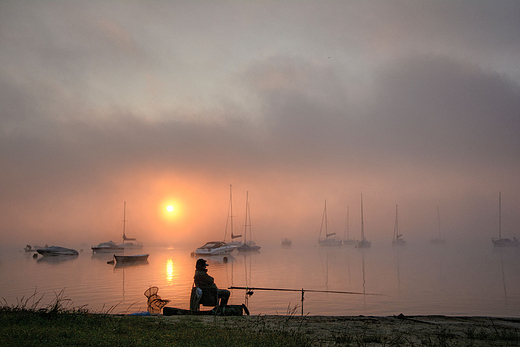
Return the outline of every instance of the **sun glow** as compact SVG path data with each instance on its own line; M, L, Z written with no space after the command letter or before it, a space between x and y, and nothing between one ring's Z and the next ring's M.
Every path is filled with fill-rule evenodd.
M173 199L164 199L160 204L160 206L158 206L160 215L161 215L163 220L172 222L174 221L178 221L181 215L182 206L181 206L180 202Z

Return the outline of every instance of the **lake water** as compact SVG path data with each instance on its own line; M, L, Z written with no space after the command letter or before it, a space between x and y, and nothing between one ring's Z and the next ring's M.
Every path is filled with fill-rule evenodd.
M406 315L468 315L520 317L520 249L494 249L490 240L489 244L471 245L450 244L436 245L427 243L396 248L388 244L373 242L372 248L363 250L348 246L329 248L293 243L293 247L265 246L257 253L233 253L226 263L222 257L208 258L209 272L220 288L239 286L295 289L300 291L290 292L256 290L251 297L246 298L244 290L232 290L230 304L247 304L252 314L285 314L293 309L297 315L301 313L301 290L346 291L380 295L369 295L304 292L303 313L313 315L371 315L382 316L402 313ZM122 267L106 264L113 257L109 254L92 254L87 246L76 258L58 257L33 259L33 253L25 252L21 249L3 249L0 254L0 296L4 304L15 305L34 294L37 299L41 298L40 306L48 305L61 290L68 303L74 307L86 306L90 310L101 312L128 313L146 310L146 297L142 294L150 286L158 286L160 297L171 300L168 306L188 309L196 259L189 254L194 250L186 248L147 247L137 253L150 253L148 264Z

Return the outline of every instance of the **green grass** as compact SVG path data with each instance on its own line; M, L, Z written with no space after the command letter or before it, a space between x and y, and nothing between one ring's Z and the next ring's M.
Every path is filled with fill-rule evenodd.
M301 334L275 329L263 329L259 331L246 331L232 325L226 326L219 326L211 324L203 324L192 317L173 322L155 317L123 316L116 316L104 314L94 314L84 311L65 311L44 309L36 310L2 307L0 311L0 346L36 346L40 347L53 346L303 346L310 345L309 341ZM224 319L222 316L215 319Z

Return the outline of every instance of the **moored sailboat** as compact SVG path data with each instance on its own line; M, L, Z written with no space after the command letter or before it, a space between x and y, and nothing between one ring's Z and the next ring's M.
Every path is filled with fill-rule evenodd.
M230 241L225 244L229 246L239 247L243 245L244 244L243 242L238 240L236 241L234 240L242 237L242 235L236 235L234 234L233 215L233 208L232 185L230 185L230 194L229 209L228 218L226 224L226 229L224 239L225 240L227 236L228 226L229 224L230 228L230 235L231 239Z
M250 207L248 197L248 191L246 194L246 203L245 220L244 239L244 244L236 248L240 252L255 251L259 251L261 247L257 245L255 241L252 240L251 226ZM248 232L249 230L249 241L247 240Z
M361 240L357 242L356 248L370 248L371 246L371 241L366 240L364 232L364 225L363 208L363 204L362 193L361 196Z
M403 234L399 234L398 215L398 205L396 205L396 217L395 221L393 238L392 245L397 246L404 246L408 243L403 239L401 238Z
M230 184L230 198L227 221L226 222L226 229L224 237L224 241L212 241L208 242L202 246L197 248L192 254L195 255L207 256L214 255L225 255L229 254L235 250L238 246L242 246L244 244L240 241L233 241L233 239L241 237L243 235L234 235L233 230L233 218L232 195L232 187ZM231 233L231 242L226 243L225 241L228 229L228 225L230 225Z
M327 208L326 201L325 199L325 204L320 231L318 242L320 246L341 246L342 242L342 241L335 238L336 233L328 233L328 229L327 224L328 224L327 215ZM324 233L326 238L322 238L322 233Z
M431 239L430 242L434 244L444 244L446 243L446 239L445 238L441 236L441 226L440 215L439 206L437 206L438 232L438 237L436 238Z
M347 219L345 228L345 232L346 236L344 234L343 244L346 245L354 245L358 242L354 239L351 239L349 233L349 228L350 224L349 219L349 206L347 206Z
M139 241L136 240L136 238L131 238L126 236L126 200L124 203L124 208L123 229L123 233L122 240L123 238L123 243L117 246L124 248L122 249L139 249L143 248L143 243Z
M493 245L496 247L516 247L520 245L520 243L514 236L512 240L508 238L502 238L501 227L501 192L499 192L499 237L497 238L492 238Z

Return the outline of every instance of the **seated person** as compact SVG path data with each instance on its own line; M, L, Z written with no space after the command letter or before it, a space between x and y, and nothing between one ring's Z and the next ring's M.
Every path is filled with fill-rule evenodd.
M230 291L225 289L218 289L214 282L214 278L208 275L206 267L208 266L206 260L202 259L198 259L196 263L196 269L194 278L195 286L199 288L204 291L204 289L217 289L217 296L220 300L220 306L224 306L227 305L230 295Z

